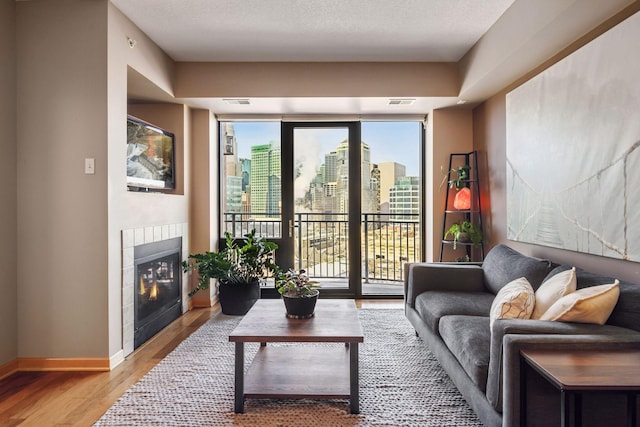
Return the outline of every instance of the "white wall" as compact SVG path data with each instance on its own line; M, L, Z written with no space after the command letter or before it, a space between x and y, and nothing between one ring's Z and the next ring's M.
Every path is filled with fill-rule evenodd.
M107 306L107 72L107 1L60 0L55 2L17 2L17 48L19 53L17 62L18 200L18 262L18 357L25 358L105 357L108 353ZM84 158L95 158L95 175L84 175Z
M0 199L2 203L0 209L0 270L2 274L0 278L0 343L0 367L4 364L13 360L17 357L17 292L16 255L15 247L17 243L16 190L17 169L16 154L16 113L15 104L16 100L15 79L16 54L15 47L15 0L0 0L0 74L0 127L2 134L0 141L0 150L2 154L0 158Z

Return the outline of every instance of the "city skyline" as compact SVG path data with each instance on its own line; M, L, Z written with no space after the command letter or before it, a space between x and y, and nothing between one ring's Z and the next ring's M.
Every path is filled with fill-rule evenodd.
M374 122L362 122L361 131L361 140L369 146L371 151L371 163L376 164L387 162L394 162L402 164L406 167L406 176L419 176L420 136L421 129L420 122L397 122L378 121ZM280 142L280 122L233 122L238 148L238 158L251 158L251 146L267 144L271 141ZM305 134L307 142L315 141L317 147L311 151L317 154L317 158L310 163L319 165L323 162L325 153L336 149L340 142L346 140L347 132L346 128L309 128ZM310 162L309 152L305 152L303 157ZM398 144L405 142L399 148ZM319 132L309 132L315 130Z

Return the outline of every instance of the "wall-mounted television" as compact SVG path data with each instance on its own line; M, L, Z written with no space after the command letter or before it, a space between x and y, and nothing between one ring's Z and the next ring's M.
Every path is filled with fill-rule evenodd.
M149 123L132 116L127 116L127 186L130 191L153 191L175 189L175 172L174 161L175 139L174 134Z

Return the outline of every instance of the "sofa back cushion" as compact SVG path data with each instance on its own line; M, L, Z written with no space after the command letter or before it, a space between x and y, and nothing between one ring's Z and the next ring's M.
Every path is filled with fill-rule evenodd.
M525 277L532 286L534 290L538 289L544 279L550 271L552 267L552 263L547 260L526 256L507 246L502 244L494 247L487 255L482 265L484 277L484 283L488 290L495 294L505 285L514 280L521 277Z

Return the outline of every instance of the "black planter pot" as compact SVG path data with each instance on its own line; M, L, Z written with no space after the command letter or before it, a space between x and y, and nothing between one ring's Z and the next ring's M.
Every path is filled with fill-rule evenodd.
M219 297L222 313L230 315L243 315L247 313L254 304L260 297L260 285L259 281L242 284L231 284L224 282L219 282Z
M308 296L290 297L283 294L283 298L288 318L303 319L313 317L316 303L318 298L319 293L316 289L315 295Z

